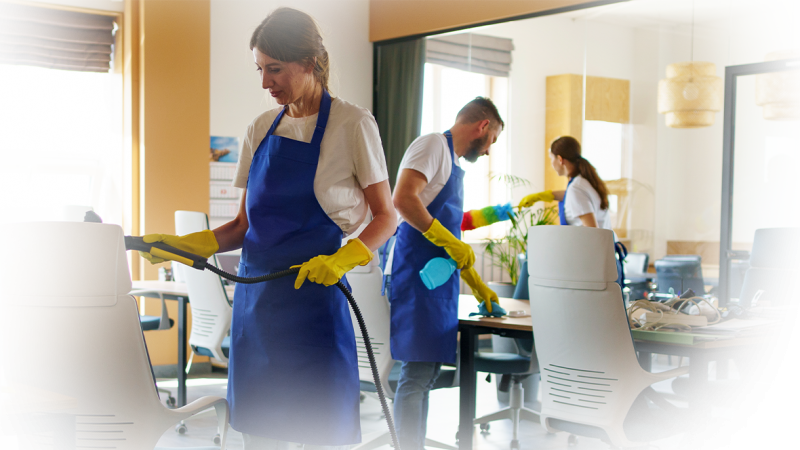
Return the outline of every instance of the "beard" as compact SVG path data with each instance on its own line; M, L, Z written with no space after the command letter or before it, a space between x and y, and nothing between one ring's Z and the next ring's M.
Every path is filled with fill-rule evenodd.
M464 156L464 157L468 162L472 163L476 162L481 155L480 153L485 146L489 137L487 133L483 138L479 138L474 140L470 143L467 151Z

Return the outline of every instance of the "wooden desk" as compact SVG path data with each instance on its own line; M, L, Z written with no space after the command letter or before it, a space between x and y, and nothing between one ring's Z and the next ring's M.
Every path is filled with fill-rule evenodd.
M63 413L54 413L34 416L33 413L78 408L78 400L74 398L8 380L2 380L4 386L11 386L17 392L13 394L2 394L2 423L0 430L2 436L12 436L20 434L29 434L53 431L53 450L74 450L76 445L76 420L74 415Z
M513 318L491 318L469 317L469 313L477 311L475 298L471 295L461 295L459 301L460 361L460 373L459 444L459 450L472 450L474 429L473 422L475 417L476 401L477 375L475 370L474 355L477 350L478 336L482 334L496 334L502 336L516 338L533 338L531 317ZM691 358L689 377L693 392L704 392L704 385L708 383L708 366L711 361L726 361L744 352L756 351L770 341L769 337L760 337L700 342L694 345L685 345L635 340L634 344L640 363L644 369L651 371L651 357L653 353L680 356L686 356ZM528 301L500 298L500 305L508 311L519 310L530 312L530 305ZM703 396L699 395L692 399L692 404L703 402Z
M162 298L178 302L178 316L177 320L178 330L178 365L177 376L178 384L177 407L181 407L186 405L186 376L187 354L186 350L187 344L187 303L189 302L188 289L185 283L158 281L133 281L131 295L152 298ZM224 286L229 298L233 298L234 290L234 286Z

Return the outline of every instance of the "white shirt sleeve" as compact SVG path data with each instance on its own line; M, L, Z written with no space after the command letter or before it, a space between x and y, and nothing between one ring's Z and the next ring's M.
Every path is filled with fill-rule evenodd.
M586 214L595 213L590 194L580 185L574 183L570 188L566 195L565 208L572 213L572 215L576 218Z
M353 142L353 154L354 174L361 188L364 189L371 185L381 182L388 179L388 171L386 166L385 157L377 124L372 115L363 117L354 129Z
M445 154L442 150L436 151L436 147L441 147L440 139L434 134L429 134L416 139L409 147L404 156L400 166L400 170L407 169L413 169L423 174L430 184L442 170Z

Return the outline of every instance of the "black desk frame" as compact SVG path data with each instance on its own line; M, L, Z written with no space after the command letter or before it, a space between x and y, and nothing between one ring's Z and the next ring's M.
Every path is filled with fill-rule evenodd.
M12 414L7 416L3 416L2 423L0 427L0 436L15 436L21 434L26 434L41 433L51 431L53 432L53 450L75 450L77 440L76 423L76 417L71 414L60 413L35 415L31 413L24 414Z
M178 301L178 315L177 319L178 337L178 352L177 373L178 389L176 407L180 408L187 404L187 390L186 385L187 375L186 371L187 361L187 308L189 301L188 296L185 296L163 293L163 298L166 300ZM161 298L158 291L143 291L139 292L135 292L131 295L142 297L153 298Z
M713 361L725 361L736 358L748 358L756 356L767 356L785 354L789 349L789 341L734 347L727 347L707 349L692 347L684 347L650 342L636 341L636 349L639 355L639 362L645 370L651 371L651 354L657 354L689 357L689 450L705 450L708 418L708 362ZM475 371L475 353L478 349L478 336L482 334L492 334L514 338L531 338L531 332L486 326L481 324L459 324L458 328L461 333L460 352L461 373L458 436L458 450L472 450L472 442L474 430L477 373ZM727 369L727 364L717 364L717 378L721 379L721 365ZM723 371L727 378L727 370Z

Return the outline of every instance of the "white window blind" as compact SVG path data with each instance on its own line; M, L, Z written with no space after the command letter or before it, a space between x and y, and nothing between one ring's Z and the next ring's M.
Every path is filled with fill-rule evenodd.
M426 62L445 66L471 72L494 76L508 77L511 68L513 44L511 39L468 33L455 34L431 37L426 40Z

